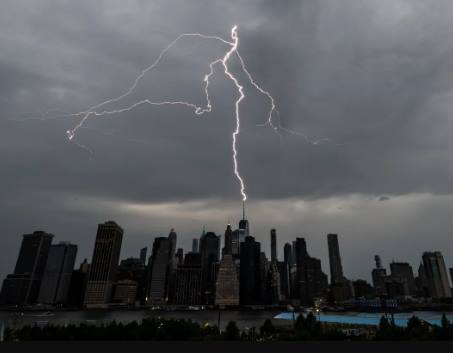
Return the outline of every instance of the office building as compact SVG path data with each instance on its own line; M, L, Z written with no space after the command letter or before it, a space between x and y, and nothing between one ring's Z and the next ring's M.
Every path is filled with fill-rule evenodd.
M216 277L216 269L215 264L219 263L220 249L220 237L212 232L208 232L203 234L200 240L200 249L202 269L202 298L204 304L214 304L215 293Z
M68 242L60 242L59 244L51 245L50 248L48 258L44 272L38 300L38 303L55 305L56 304L66 304L68 300L68 296L77 252L77 246Z
M281 284L280 274L278 268L277 261L271 261L267 271L265 299L267 305L278 305L281 300L281 290L280 292Z
M146 247L145 247L140 250L140 258L139 256L140 262L144 265L146 265L147 253L148 248Z
M85 293L84 304L87 307L105 307L111 302L113 293L113 287L115 283L123 236L123 230L115 221L109 221L98 225L98 227L93 255Z
M254 237L250 236L247 236L241 245L240 254L240 301L241 305L252 305L261 303L261 266L260 262L261 258L260 243L256 242Z
M279 272L280 282L280 292L281 300L286 301L290 300L290 273L288 263L285 261L278 261L277 263L277 267Z
M0 295L0 303L7 305L20 305L35 304L37 301L45 268L47 261L53 235L42 231L35 231L33 234L24 234L15 268L14 273L7 276L3 283L2 289Z
M141 258L135 258L131 257L120 261L117 272L117 281L131 281L135 282L136 286L136 300L144 303L146 300L147 292L146 294L147 282L147 269Z
M379 255L375 255L375 262L376 266L372 271L372 280L376 295L380 297L388 295L387 294L386 286L385 283L387 275L386 270L386 269L382 267L381 259Z
M69 289L67 306L72 307L78 308L83 306L85 293L87 284L90 265L85 258L78 269L73 271L71 278L70 289Z
M270 233L271 251L271 262L276 262L277 260L277 238L276 229L271 229Z
M330 279L331 299L335 302L343 302L353 297L353 286L351 281L344 277L340 253L339 247L338 236L337 234L327 234L328 246L329 257L330 273Z
M121 304L129 306L132 306L136 304L137 294L137 289L138 283L132 280L118 280L115 286L113 301L114 303Z
M284 260L288 265L290 268L293 264L294 266L293 256L292 245L289 243L285 243L284 248Z
M199 251L199 239L195 238L192 241L192 252L194 253L198 253Z
M318 259L310 256L307 251L305 239L303 238L296 238L295 246L296 264L296 280L293 298L299 301L301 305L313 305L315 299L325 297L328 285L327 280L327 275L323 273L321 266L321 261Z
M444 298L451 297L452 295L446 267L442 254L438 251L433 252L424 252L422 256L425 274L427 280L430 297L435 298Z
M228 224L224 234L224 247L222 253L224 255L232 255L233 253L233 232L230 224Z
M391 276L393 280L401 283L404 289L404 296L416 296L417 290L414 276L412 267L408 263L402 262L397 262L393 261L390 265L390 270Z
M339 249L338 234L327 234L328 244L329 261L330 269L330 284L343 282L344 278L342 265L340 253Z
M231 254L225 254L220 262L216 280L216 285L215 304L221 306L236 306L240 304L239 277L238 273L238 269L235 263Z
M186 254L182 265L179 265L176 271L175 282L175 293L174 304L181 305L200 305L202 302L202 290L201 286L202 282L201 257L200 253L195 253L191 252Z
M147 296L147 302L150 304L164 304L167 302L168 286L170 272L170 268L172 261L171 252L172 254L172 240L168 237L156 237L154 240L149 266L149 274Z
M371 284L364 280L359 279L352 282L354 290L354 294L355 298L358 298L371 299L375 297L375 293L374 289Z

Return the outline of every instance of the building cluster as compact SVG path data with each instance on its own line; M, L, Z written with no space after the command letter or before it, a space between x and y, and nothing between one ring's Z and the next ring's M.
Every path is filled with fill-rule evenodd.
M313 306L322 302L340 305L360 300L375 302L385 299L429 298L433 300L453 297L445 262L440 252L425 252L416 277L409 263L395 262L390 263L390 273L383 267L379 256L375 256L376 266L372 271L372 285L364 280L351 281L344 276L337 234L327 234L327 241L329 254L330 278L323 272L320 259L310 256L305 239L301 237L283 246L283 259L279 259L277 252L277 233L275 229L270 230L271 258L267 258L260 244L250 233L249 223L244 214L236 230L227 225L221 246L221 236L204 230L199 239L193 239L191 251L184 254L183 249L177 247L177 233L172 229L167 237L155 237L149 258L146 247L140 250L139 257L119 260L124 231L114 220L99 224L91 263L85 259L78 269L74 269L78 246L68 242L52 243L54 235L41 231L24 235L14 272L4 279L0 295L0 304L4 306L23 306L40 304L55 306L92 308L119 305L135 306L146 305L158 307L168 305L183 306L252 307L272 305Z

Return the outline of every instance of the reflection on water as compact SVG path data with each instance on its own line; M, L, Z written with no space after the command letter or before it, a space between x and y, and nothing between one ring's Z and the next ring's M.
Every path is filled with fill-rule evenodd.
M355 324L378 325L381 317L386 314L382 313L356 313L352 312L340 313L332 313L322 312L316 317L322 322ZM441 321L442 313L438 312L419 312L415 311L411 313L395 313L394 316L395 324L404 327L407 325L407 320L414 315L423 320L436 325L440 325ZM289 320L293 320L294 317L297 318L298 314L296 313L293 318L293 312L284 312L273 317L276 319ZM453 312L446 312L445 314L450 321L453 321Z

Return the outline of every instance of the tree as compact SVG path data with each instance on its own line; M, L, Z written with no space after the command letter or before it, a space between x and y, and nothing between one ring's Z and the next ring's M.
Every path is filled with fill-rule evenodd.
M311 312L307 315L306 322L306 327L307 329L310 333L313 338L320 336L321 332L321 326L320 322L316 319L315 315Z
M382 316L380 320L379 326L377 331L376 332L376 339L379 340L399 340L404 338L405 333L403 329L395 325L393 321L390 323L388 319L384 316Z
M229 321L226 327L224 335L225 340L231 340L229 341L239 340L240 338L240 332L235 322L233 321Z
M421 339L426 338L429 333L429 329L428 325L417 317L416 316L412 316L408 321L407 323L406 332L409 338L412 339Z
M439 326L435 326L433 331L433 335L434 339L443 340L449 340L453 339L453 326L449 321L445 314L443 314L441 320L441 324L439 328Z
M295 331L299 331L304 329L305 327L305 318L301 312L298 316L294 325Z
M445 313L442 314L441 323L441 328L444 330L448 330L450 327L450 323L448 319L445 314Z
M260 332L262 336L266 337L274 335L276 332L276 330L271 320L270 319L266 319L263 325L260 329Z
M320 338L322 331L321 324L311 312L304 318L302 314L299 315L294 326L295 330L296 339L302 340L306 340Z

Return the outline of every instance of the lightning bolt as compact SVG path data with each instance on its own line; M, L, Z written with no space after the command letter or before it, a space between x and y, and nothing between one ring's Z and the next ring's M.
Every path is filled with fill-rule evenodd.
M93 154L92 150L77 141L76 137L79 130L85 128L84 125L91 116L100 117L115 114L120 114L131 110L145 104L156 106L173 105L180 105L185 106L193 110L194 114L198 116L211 112L212 108L209 92L209 88L210 80L214 73L214 67L217 65L222 65L225 75L232 81L236 88L239 95L235 102L235 128L232 134L232 148L233 170L236 178L240 186L240 193L244 203L247 199L246 188L244 180L239 171L237 140L240 133L240 104L245 97L244 87L230 70L228 64L231 57L234 56L238 59L242 70L249 82L257 91L268 99L270 104L270 108L268 112L267 119L261 126L268 126L281 137L280 130L295 135L301 136L308 142L315 145L326 139L315 141L311 141L304 134L285 128L281 124L280 114L276 108L275 100L269 92L258 85L248 70L243 59L238 50L239 40L236 24L231 30L231 40L226 40L220 37L216 36L205 35L200 33L184 33L180 35L161 51L156 60L149 66L144 69L135 79L133 83L124 93L117 97L106 100L87 109L76 113L64 115L64 117L82 117L78 124L74 127L66 131L68 139L77 145ZM124 98L128 97L135 89L142 78L149 72L156 68L168 51L173 47L182 39L189 37L193 37L210 40L215 40L225 45L229 48L225 53L224 56L213 61L209 65L209 72L205 75L203 80L205 99L205 107L186 101L162 101L156 102L149 99L143 99L123 108L110 110L104 108L106 105L117 102ZM274 115L278 116L278 122L274 123Z

